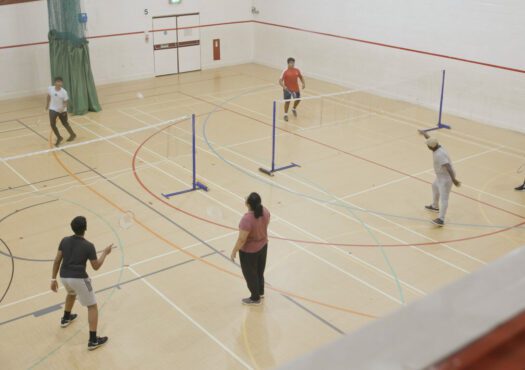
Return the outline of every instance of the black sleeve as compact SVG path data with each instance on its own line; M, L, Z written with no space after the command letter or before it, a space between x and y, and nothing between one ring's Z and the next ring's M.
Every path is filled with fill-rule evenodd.
M62 239L59 245L58 250L63 252L63 249L64 239Z
M88 259L91 260L97 260L97 255L95 247L93 244L90 244L88 254Z

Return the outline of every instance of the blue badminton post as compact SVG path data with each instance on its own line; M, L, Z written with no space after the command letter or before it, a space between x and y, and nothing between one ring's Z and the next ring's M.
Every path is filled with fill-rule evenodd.
M207 191L209 190L207 186L201 183L196 180L196 118L195 114L192 114L192 188L168 194L161 194L168 199L174 196L194 191L198 190L202 190Z
M423 131L427 132L442 129L451 129L451 126L446 124L442 122L443 107L445 83L446 72L444 69L442 72L442 78L441 93L440 100L439 113L438 122L437 126L434 127L429 129L423 130Z
M275 164L276 148L276 138L277 106L276 101L273 102L272 136L272 150L271 169L259 168L259 171L268 175L273 176L275 172L282 171L291 168L296 167L300 167L298 164L292 163L289 165L277 168L276 168Z

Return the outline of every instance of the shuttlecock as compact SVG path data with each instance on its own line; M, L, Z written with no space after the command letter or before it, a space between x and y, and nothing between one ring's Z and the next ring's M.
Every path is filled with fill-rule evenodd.
M145 96L141 93L139 91L136 95L138 99L143 99L144 97Z
M127 211L119 216L119 222L120 226L124 229L128 229L133 226L134 222L134 216L133 212L129 211Z

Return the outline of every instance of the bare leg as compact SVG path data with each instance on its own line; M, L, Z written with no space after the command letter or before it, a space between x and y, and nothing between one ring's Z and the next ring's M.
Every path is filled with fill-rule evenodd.
M71 312L76 299L76 296L74 295L69 295L69 294L66 296L64 312Z
M288 114L290 103L289 101L286 101L284 107L285 115Z
M89 306L88 307L88 313L89 331L91 332L95 332L97 331L98 319L98 307L96 303L95 305Z

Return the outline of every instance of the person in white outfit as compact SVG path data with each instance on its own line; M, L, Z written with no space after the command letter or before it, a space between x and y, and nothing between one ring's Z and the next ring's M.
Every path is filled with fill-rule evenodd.
M63 87L63 79L57 76L54 80L54 86L50 86L48 89L46 104L46 110L49 110L49 115L51 127L57 139L55 144L58 148L63 139L58 130L56 124L57 118L59 118L62 124L66 129L70 135L67 141L73 141L76 137L76 135L69 124L67 110L69 98L67 92Z
M441 146L436 138L431 138L424 130L419 130L419 133L425 137L427 146L433 153L433 162L436 178L432 184L433 198L432 204L424 207L428 210L439 213L439 217L431 221L435 224L441 227L444 225L446 212L448 207L448 201L452 186L453 185L458 187L462 184L457 179L449 156L445 149Z

